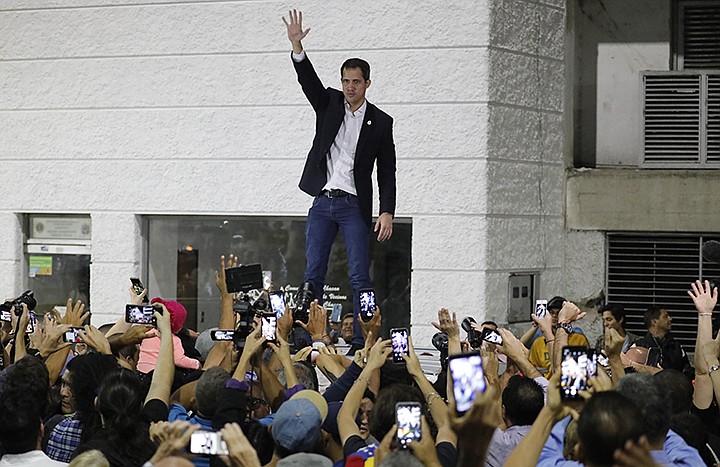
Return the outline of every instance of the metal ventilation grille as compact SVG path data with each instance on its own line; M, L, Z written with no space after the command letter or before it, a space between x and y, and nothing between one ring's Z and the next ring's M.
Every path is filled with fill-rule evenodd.
M648 167L695 168L706 167L718 167L720 163L720 72L647 71L642 73L643 87L643 151L641 165Z
M703 261L700 248L703 242L720 237L692 235L612 234L608 234L607 288L606 295L608 301L624 305L627 313L626 328L635 334L643 335L647 332L643 323L643 315L649 305L659 305L667 308L672 318L672 333L680 341L687 351L693 352L697 329L697 313L690 298L687 294L691 283L698 278L712 280L720 279L720 265Z
M716 2L698 1L680 3L678 65L678 69L720 69L720 5Z
M720 163L720 75L709 75L707 82L707 162ZM716 33L720 36L720 30Z
M645 74L644 79L645 98L644 105L644 162L657 163L696 163L699 159L700 150L699 141L701 116L700 111L700 76L685 74L675 75L665 74L657 75Z

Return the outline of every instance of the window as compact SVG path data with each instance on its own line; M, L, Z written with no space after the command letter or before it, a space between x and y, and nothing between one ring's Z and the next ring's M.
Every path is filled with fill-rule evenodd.
M720 70L720 4L715 0L675 0L673 51L674 65L675 70L704 69Z
M217 325L220 304L214 273L218 268L220 255L235 254L242 264L260 263L276 286L292 292L302 285L305 265L305 217L240 217L152 216L146 218L147 262L145 282L152 297L159 296L180 301L188 310L187 325L200 331ZM395 219L392 241L381 243L371 240L370 255L371 261L370 272L383 316L383 330L387 331L392 327L408 327L410 320L410 281L412 224L409 220ZM352 309L352 298L344 242L339 234L331 251L325 290L326 303L342 303L344 313Z
M667 308L672 318L672 332L680 341L687 351L693 351L697 329L697 313L691 300L686 291L690 289L690 284L699 278L720 282L720 265L702 259L701 245L708 240L720 240L719 236L692 235L654 234L607 234L607 268L606 291L607 301L624 305L627 313L626 329L636 334L643 335L647 332L643 324L643 315L649 305L661 305Z

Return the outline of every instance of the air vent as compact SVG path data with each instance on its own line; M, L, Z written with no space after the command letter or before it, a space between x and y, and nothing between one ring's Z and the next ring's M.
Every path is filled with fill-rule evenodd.
M720 240L718 236L683 235L625 234L608 234L607 288L606 293L607 301L624 305L627 313L626 327L629 331L643 336L646 332L643 322L643 315L649 305L659 305L667 308L672 318L672 333L680 340L686 351L694 351L695 340L697 332L697 313L687 292L692 282L699 278L720 282L720 265L703 261L700 249L704 242L710 240Z
M678 35L677 68L682 70L699 69L720 69L720 4L716 1L693 1L679 2Z

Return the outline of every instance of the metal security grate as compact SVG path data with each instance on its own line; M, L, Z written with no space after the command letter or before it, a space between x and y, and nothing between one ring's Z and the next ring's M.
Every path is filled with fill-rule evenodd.
M709 75L707 82L707 150L707 161L710 163L720 163L720 75ZM718 34L720 37L720 30Z
M720 4L714 0L678 1L676 41L677 42L676 59L677 69L681 70L696 69L720 69Z
M720 277L720 265L702 260L701 246L706 240L720 240L719 236L634 234L608 234L606 291L607 301L624 305L627 313L627 330L643 336L646 332L643 322L643 315L649 305L660 305L666 307L673 319L672 332L681 342L687 351L693 352L697 328L697 313L690 298L686 293L693 281L699 278L717 281Z
M643 126L642 130L643 146L641 165L647 167L693 168L717 167L720 163L720 113L719 109L720 97L720 72L655 72L647 71L642 74L643 88Z

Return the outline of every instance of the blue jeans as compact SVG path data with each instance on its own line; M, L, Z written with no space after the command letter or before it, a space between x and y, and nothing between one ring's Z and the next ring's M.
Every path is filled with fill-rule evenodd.
M369 247L370 229L361 215L357 197L351 195L332 198L319 194L315 199L309 211L306 226L306 268L304 280L313 284L318 300L322 303L323 288L328 266L330 252L338 231L342 232L345 242L350 273L349 277L353 293L354 330L353 343L362 345L364 341L359 321L359 290L372 287L369 271Z

